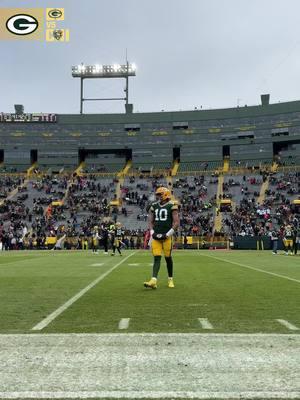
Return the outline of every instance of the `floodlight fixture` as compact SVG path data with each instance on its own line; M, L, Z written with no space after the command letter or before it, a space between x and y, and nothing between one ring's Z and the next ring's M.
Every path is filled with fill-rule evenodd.
M79 78L81 82L80 89L80 114L84 113L83 112L83 102L86 101L113 100L125 100L125 109L127 113L132 112L133 106L128 104L129 84L128 86L129 77L136 76L136 65L128 63L124 64L118 64L102 65L98 64L90 65L86 65L82 63L76 66L72 66L72 77ZM124 90L125 94L125 97L117 98L83 98L83 83L84 79L89 79L91 78L125 78L126 82L126 86Z
M76 66L72 66L72 76L82 78L125 78L129 76L136 76L136 65L127 63L122 65L117 63L110 65L101 65L97 64L93 65L87 65L81 64Z

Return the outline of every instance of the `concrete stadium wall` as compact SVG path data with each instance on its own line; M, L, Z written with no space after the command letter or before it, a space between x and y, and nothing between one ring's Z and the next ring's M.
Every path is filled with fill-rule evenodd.
M273 142L293 142L296 147L289 149L283 157L292 157L300 154L300 101L263 106L244 107L218 110L127 114L71 115L58 115L56 123L18 123L4 122L0 123L0 150L4 150L4 163L30 162L30 150L38 150L38 163L55 163L62 161L66 163L78 164L78 149L132 149L133 162L150 162L159 163L163 160L167 162L173 162L173 148L180 148L180 156L182 161L196 160L203 161L221 160L223 156L223 146L229 146L231 159L264 158L269 159L273 157Z

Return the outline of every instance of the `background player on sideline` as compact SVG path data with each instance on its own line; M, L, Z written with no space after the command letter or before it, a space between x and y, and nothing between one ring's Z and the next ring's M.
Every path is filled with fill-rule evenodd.
M122 255L121 250L121 246L123 243L123 238L124 234L122 229L122 225L120 222L116 222L115 227L113 230L112 237L112 247L113 253L112 251L111 256L114 256L115 254L116 249L121 257Z

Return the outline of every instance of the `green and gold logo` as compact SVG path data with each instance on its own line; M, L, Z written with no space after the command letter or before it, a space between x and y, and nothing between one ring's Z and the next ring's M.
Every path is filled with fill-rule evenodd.
M48 42L69 42L70 38L70 30L58 25L65 22L65 8L51 8L0 8L0 40L38 40L40 41L45 40Z

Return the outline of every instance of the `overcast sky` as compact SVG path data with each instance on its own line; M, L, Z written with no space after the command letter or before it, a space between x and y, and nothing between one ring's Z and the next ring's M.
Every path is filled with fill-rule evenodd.
M0 73L0 111L13 112L13 104L24 104L26 112L79 113L79 80L71 77L71 66L83 62L87 64L99 63L104 64L125 62L125 53L127 48L129 61L137 65L137 76L130 79L129 94L135 112L186 110L203 107L205 109L260 104L260 93L271 93L271 102L300 100L300 0L150 0L26 0L26 7L65 7L65 22L59 26L70 29L70 43L53 43L26 41L0 41L1 56ZM89 80L86 84L86 97L106 97L123 96L124 80ZM85 112L123 112L124 106L122 102L85 102ZM14 7L23 9L25 0L0 0L0 8Z

